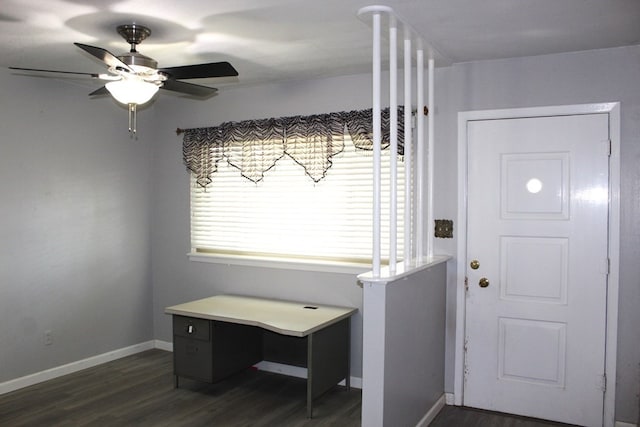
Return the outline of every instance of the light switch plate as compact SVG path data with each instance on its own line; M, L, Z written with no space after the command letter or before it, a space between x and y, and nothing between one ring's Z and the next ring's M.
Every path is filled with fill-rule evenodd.
M441 219L435 219L435 230L434 234L436 238L453 238L453 220Z

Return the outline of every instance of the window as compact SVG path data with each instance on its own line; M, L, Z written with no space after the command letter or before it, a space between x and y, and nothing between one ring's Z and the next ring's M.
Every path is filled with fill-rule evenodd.
M327 263L371 263L372 241L372 156L370 152L355 148L349 136L345 134L345 150L331 158L332 164L324 178L317 183L304 174L306 170L286 155L264 174L264 179L255 183L241 176L240 172L225 161L220 161L209 185L205 188L197 184L195 176L191 177L191 252L242 257L266 257L290 260L294 259ZM383 232L382 236L383 258L388 258L389 212L389 188L388 183L390 150L383 150ZM398 218L403 218L404 164L398 161ZM398 236L402 235L402 221L398 222Z

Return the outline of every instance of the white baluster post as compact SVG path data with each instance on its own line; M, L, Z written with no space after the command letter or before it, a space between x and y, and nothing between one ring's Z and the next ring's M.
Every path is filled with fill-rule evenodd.
M424 253L424 191L425 185L424 181L425 171L424 173L425 166L424 117L423 113L425 104L424 101L424 52L420 46L417 47L416 58L417 101L416 122L417 129L416 146L416 158L415 162L416 166L415 192L416 214L416 228L415 233L416 257L419 264L422 260Z
M397 184L398 180L397 173L397 152L398 140L397 87L398 83L397 74L397 27L395 17L390 17L389 28L389 60L390 126L390 207L389 264L389 269L391 274L396 273L397 253Z
M412 100L412 62L411 39L410 30L405 28L404 41L404 151L405 173L405 186L404 227L404 264L406 269L411 265L412 257L412 212L413 208L412 197Z
M381 18L380 13L374 13L373 18L373 105L372 111L373 115L373 207L373 273L374 277L380 277L381 253L381 98L381 51L380 46Z
M434 105L435 65L434 59L428 59L428 147L427 154L428 164L427 168L428 172L427 183L427 216L426 221L427 229L427 256L431 258L434 254L434 234L432 230L434 230L434 188L433 184L434 180L434 149L435 133L434 123L435 109Z

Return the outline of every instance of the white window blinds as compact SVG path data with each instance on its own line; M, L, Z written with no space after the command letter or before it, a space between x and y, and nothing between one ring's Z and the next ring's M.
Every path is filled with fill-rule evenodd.
M197 184L194 175L191 180L191 243L193 252L254 257L270 257L370 264L372 243L372 159L370 153L355 148L347 135L343 152L333 157L325 178L316 183L310 180L303 169L286 155L264 174L264 179L255 183L241 176L238 170L224 161L219 162L211 183L205 188ZM388 209L389 199L389 187L383 187L382 247L388 249L389 221ZM403 218L404 164L398 163L398 218ZM389 174L389 149L383 152L383 176ZM404 227L400 221L397 225L400 236ZM389 258L384 248L382 258Z

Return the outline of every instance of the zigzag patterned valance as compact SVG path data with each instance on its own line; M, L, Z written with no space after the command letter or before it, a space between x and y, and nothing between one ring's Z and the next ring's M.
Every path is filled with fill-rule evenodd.
M205 187L211 182L219 161L225 160L240 171L242 176L254 182L262 180L265 172L272 168L280 158L287 155L303 167L307 175L317 183L323 178L332 164L331 158L343 150L347 132L356 148L364 150L372 150L372 109L304 116L297 116L235 122L225 122L216 127L184 129L183 148L183 157L185 165L194 174L199 185ZM389 108L382 110L382 147L389 148ZM398 107L398 153L403 156L404 144L403 107Z

